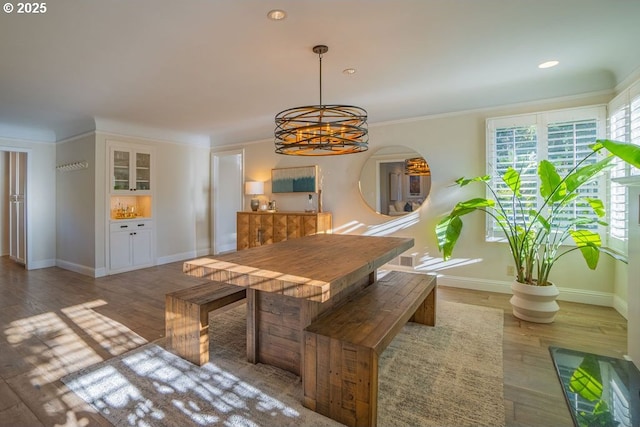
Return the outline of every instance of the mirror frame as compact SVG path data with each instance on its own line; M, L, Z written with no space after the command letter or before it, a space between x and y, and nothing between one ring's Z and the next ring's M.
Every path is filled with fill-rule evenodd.
M403 216L420 209L429 196L431 188L431 176L410 176L404 174L404 162L407 158L418 157L423 157L413 149L402 145L394 145L390 146L384 146L372 153L362 166L358 183L361 197L367 206L379 215L393 218ZM381 189L382 178L381 173L389 173L389 181L394 180L397 189L396 200L392 200L391 193L385 196L385 192L390 193L390 182ZM395 173L381 171L381 165L386 163L395 164ZM414 187L414 192L410 191L410 184L421 185L417 195ZM375 185L364 182L374 174ZM396 212L389 212L388 208L393 202ZM409 212L405 208L411 208ZM403 209L398 211L399 206ZM418 207L414 203L419 203ZM410 203L409 207L405 205Z

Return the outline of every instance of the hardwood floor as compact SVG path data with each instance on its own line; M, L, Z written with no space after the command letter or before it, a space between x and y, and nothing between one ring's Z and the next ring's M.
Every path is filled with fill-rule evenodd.
M94 412L76 396L65 388L59 379L64 375L135 348L145 341L152 341L164 336L164 297L166 293L198 284L202 280L186 276L181 272L182 262L96 279L57 268L26 271L5 257L0 258L0 426L111 425ZM626 351L626 320L611 308L561 302L561 310L553 324L541 325L518 321L510 314L509 295L439 287L438 299L504 309L504 391L507 426L572 426L571 420L548 351L548 346L553 345L622 358Z

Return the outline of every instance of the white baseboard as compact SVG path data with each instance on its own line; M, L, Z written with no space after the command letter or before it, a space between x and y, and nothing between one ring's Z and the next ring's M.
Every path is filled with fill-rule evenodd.
M502 293L511 293L510 285L511 281L498 281L465 277L446 275L438 275L437 281L439 286L444 286L484 291ZM560 294L557 300L612 307L625 316L621 310L623 301L615 301L614 294L610 293L595 291L591 291L569 288L559 288Z
M55 263L55 266L67 270L71 271L88 276L93 277L101 277L99 274L99 269L94 268L58 259Z
M182 261L192 258L196 257L195 251L189 251L191 252L186 252L178 254L174 254L167 256L157 258L156 263L158 265L168 264L170 263Z
M627 301L624 300L617 295L614 295L613 300L613 306L615 310L619 313L626 319L628 319L628 308Z
M190 251L171 255L158 258L157 261L157 265L161 265L176 262L182 261L195 258L209 255L211 252L209 248L204 248L206 249L202 249L195 251Z
M213 252L211 248L207 248L205 249L201 249L196 252L196 257L201 257L211 255ZM233 249L235 252L235 247Z
M437 277L437 282L439 286L443 286L492 292L510 294L511 292L510 286L511 282L501 281L491 281L483 279L479 279L447 275L439 275Z
M560 294L558 299L562 301L566 301L596 305L610 307L614 307L614 294L610 293L595 291L589 291L571 288L559 288Z
M56 260L49 265L44 265L36 267L30 267L30 269L37 268L51 267L55 266L81 274L96 278L106 276L108 273L106 267L98 268L94 268L69 262L62 260ZM210 254L210 249L202 249L197 251L191 251L158 258L155 264L148 265L138 268L144 268L155 265L159 265L182 261L208 255ZM109 272L111 274L115 274L136 269L137 268L131 268Z
M27 264L27 269L30 270L45 268L53 267L56 266L56 260L54 259L47 259L49 260L32 261Z
M218 253L225 253L232 252L237 250L237 245L235 244L225 244L227 245L223 245L218 248L217 247Z

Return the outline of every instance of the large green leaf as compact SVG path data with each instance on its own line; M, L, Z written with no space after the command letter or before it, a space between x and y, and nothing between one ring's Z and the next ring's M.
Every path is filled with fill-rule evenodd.
M459 202L454 208L450 214L450 216L460 216L465 215L474 211L480 208L489 207L493 207L496 202L490 199L480 198L475 198L463 202Z
M539 162L538 173L541 182L540 193L545 200L548 199L552 202L557 202L563 199L567 193L567 189L566 185L556 170L555 166L547 160L543 160Z
M601 241L599 234L593 232L588 230L570 230L569 232L576 244L579 248L589 268L593 270L596 268L599 260Z
M451 257L453 249L461 232L463 224L461 219L457 216L447 216L436 225L436 232L439 250L443 253L443 259L447 260Z
M611 166L612 156L608 156L603 159L595 163L581 167L566 177L566 183L568 192L572 192L591 179L608 167Z
M485 176L480 176L472 178L468 178L462 177L456 180L455 182L461 187L468 185L469 183L476 182L486 182L490 181L490 176L488 175L483 175Z
M595 151L601 147L606 148L610 153L628 163L640 169L640 146L632 143L609 140L597 140L595 145L592 147Z
M502 177L503 180L511 190L518 198L521 197L520 188L521 184L521 180L520 173L513 168L509 167Z
M592 401L598 400L601 398L603 390L600 367L597 358L593 355L586 355L578 368L574 372L569 383L569 387L571 391L578 394L585 399Z
M495 202L491 199L479 198L475 198L463 202L459 202L448 215L441 220L436 226L436 233L439 250L443 252L443 258L446 260L450 258L454 247L458 239L462 229L462 222L460 217L480 209L494 206Z
M594 198L585 198L585 199L589 204L598 217L604 217L606 213L605 206L604 208L604 204L600 199Z

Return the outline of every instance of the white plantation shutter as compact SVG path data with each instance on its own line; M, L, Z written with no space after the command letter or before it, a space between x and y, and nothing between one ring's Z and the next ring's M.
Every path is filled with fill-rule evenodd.
M608 207L609 219L608 246L624 254L627 254L627 242L628 238L627 226L628 198L626 188L615 180L640 174L640 170L617 160L615 167L611 170L608 191ZM629 142L640 145L640 82L637 82L628 89L622 92L609 103L609 138L615 140Z
M507 213L512 219L514 210L509 204L511 200L510 192L501 177L510 165L521 173L521 191L528 205L535 210L543 202L537 198L538 188L537 164L540 160L547 159L553 162L561 177L592 151L589 147L604 134L605 108L602 106L554 111L525 115L487 119L487 174L491 176L491 185L497 195L498 201L503 204ZM568 220L575 217L596 217L590 208L585 202L574 202L574 204L565 208L561 213L559 220ZM583 187L581 191L585 196L602 198L604 188L600 182L593 182ZM501 230L492 218L487 217L487 240L503 238ZM598 160L595 155L589 162L594 163ZM597 230L597 225L591 225L587 228ZM487 197L494 198L489 191Z
M501 178L510 166L521 173L521 192L526 203L535 206L536 202L537 189L535 163L537 156L537 135L535 126L528 125L499 128L495 129L495 148L494 167L490 169L491 181L499 203L503 205L510 220L513 220L515 210L510 204L511 200L510 191ZM497 234L501 231L495 223L492 227ZM523 218L515 218L519 221Z
M621 252L626 253L627 228L626 223L627 199L626 187L614 181L609 181L608 205L609 223L608 246ZM614 140L623 141L629 140L629 111L628 94L624 93L613 100L610 104L609 129L609 137ZM626 176L626 168L624 163L616 159L614 167L611 169L610 174L611 179L621 178Z
M564 176L579 162L592 152L590 146L594 144L597 138L597 120L593 118L579 121L552 123L547 126L547 159L555 165L560 176ZM557 219L562 223L570 221L577 217L597 218L589 204L582 199L574 202L562 209ZM598 198L600 193L599 182L595 180L583 185L578 191L581 196L587 197ZM598 162L594 155L582 164L584 166ZM597 231L597 224L591 224L580 228Z
M640 146L640 82L639 82L629 90L631 99L630 106L630 142ZM640 175L640 169L631 166L630 175Z

